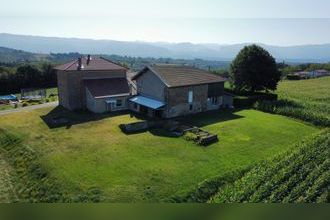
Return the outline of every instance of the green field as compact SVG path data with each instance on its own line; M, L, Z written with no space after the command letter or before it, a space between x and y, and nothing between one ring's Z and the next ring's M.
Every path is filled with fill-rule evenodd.
M246 169L252 165L286 151L292 147L297 141L318 131L319 129L282 116L273 115L253 110L244 110L233 113L229 112L217 112L207 113L190 118L189 122L201 127L208 131L218 134L220 141L206 148L198 146L181 138L174 137L162 130L152 130L141 134L126 135L121 132L117 125L138 120L128 114L113 116L106 115L98 117L85 113L66 113L67 117L79 119L80 123L70 126L52 129L47 126L40 116L48 114L52 109L40 109L35 111L15 113L9 115L1 116L0 127L3 133L13 134L18 139L8 138L2 142L4 149L14 150L10 155L26 155L16 150L32 149L26 154L36 162L41 163L32 169L38 171L38 176L44 176L44 169L51 181L58 183L58 187L66 196L71 198L93 189L97 190L103 200L112 202L161 201L167 200L175 196L183 195L192 190L201 182L206 179L225 175L236 170ZM32 159L26 159L12 164L16 165L23 164L19 172L24 173ZM27 173L33 173L30 168ZM30 193L31 198L36 194ZM23 177L28 178L26 172ZM18 147L17 142L23 145ZM0 136L5 139L6 135ZM15 150L15 146L20 149Z
M222 186L215 196L211 198L210 202L222 203L245 202L271 202L298 203L314 202L323 203L329 202L329 195L330 173L329 169L330 163L329 153L330 138L330 134L329 130L324 130L319 134L298 144L296 148L281 155L268 162L268 161L261 163L239 178L231 183Z
M330 116L330 77L324 77L320 78L307 80L293 81L284 81L280 83L277 91L280 99L285 99L292 100L301 105L308 110L314 111L318 114L322 115L329 118Z
M265 104L257 109L265 111L288 116L296 118L322 126L330 126L330 77L322 77L322 78L294 81L288 81L288 80L280 82L278 89L276 92L279 96L279 101Z

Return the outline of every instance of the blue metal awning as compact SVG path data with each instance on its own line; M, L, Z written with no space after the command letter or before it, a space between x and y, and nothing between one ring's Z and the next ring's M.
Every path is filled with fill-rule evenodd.
M142 96L138 96L131 98L130 101L137 104L145 106L152 109L156 109L155 110L160 108L166 105L165 104L165 103L149 98Z

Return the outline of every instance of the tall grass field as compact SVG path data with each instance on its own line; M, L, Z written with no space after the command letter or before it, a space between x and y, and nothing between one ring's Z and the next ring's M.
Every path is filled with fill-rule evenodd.
M232 183L223 186L215 196L210 199L210 202L216 203L251 202L270 202L275 203L282 202L286 203L329 202L329 195L330 173L329 169L330 163L329 153L330 139L330 131L327 129L319 134L297 145L296 148L285 154L277 157L269 162L263 162Z
M322 78L294 81L284 81L280 82L277 92L279 96L279 101L257 103L256 106L257 109L278 114L284 115L295 118L315 124L315 125L329 127L330 125L330 77L322 77Z

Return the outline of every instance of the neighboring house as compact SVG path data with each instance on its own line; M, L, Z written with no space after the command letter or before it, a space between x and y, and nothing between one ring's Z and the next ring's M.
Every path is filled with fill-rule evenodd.
M317 70L313 71L314 78L315 77L317 77L330 76L330 72L326 70Z
M92 57L88 55L87 57L80 58L72 62L55 67L57 74L59 98L59 104L64 107L70 110L74 110L87 109L95 113L100 113L123 110L127 109L128 105L127 101L130 96L130 87L127 78L127 69L124 67L107 59L100 57Z
M298 76L303 79L314 78L322 77L326 76L330 76L330 75L329 71L325 70L316 70L312 71L305 71L297 72L292 75L294 75Z
M232 97L224 93L224 85L225 79L215 74L202 70L191 67L170 65L154 65L145 68L132 78L136 83L137 91L137 96L130 99L129 108L134 111L144 113L150 116L169 118L175 117L213 110L220 109L218 108L232 106Z

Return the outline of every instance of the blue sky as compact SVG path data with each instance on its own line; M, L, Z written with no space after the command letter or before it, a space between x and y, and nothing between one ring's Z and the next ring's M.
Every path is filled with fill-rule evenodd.
M109 39L129 41L155 41L229 44L251 42L264 43L283 46L290 45L313 44L330 43L330 0L220 0L162 0L141 0L137 1L119 0L91 0L87 1L79 0L12 0L8 1L0 0L0 32L46 36L73 37L99 39Z

